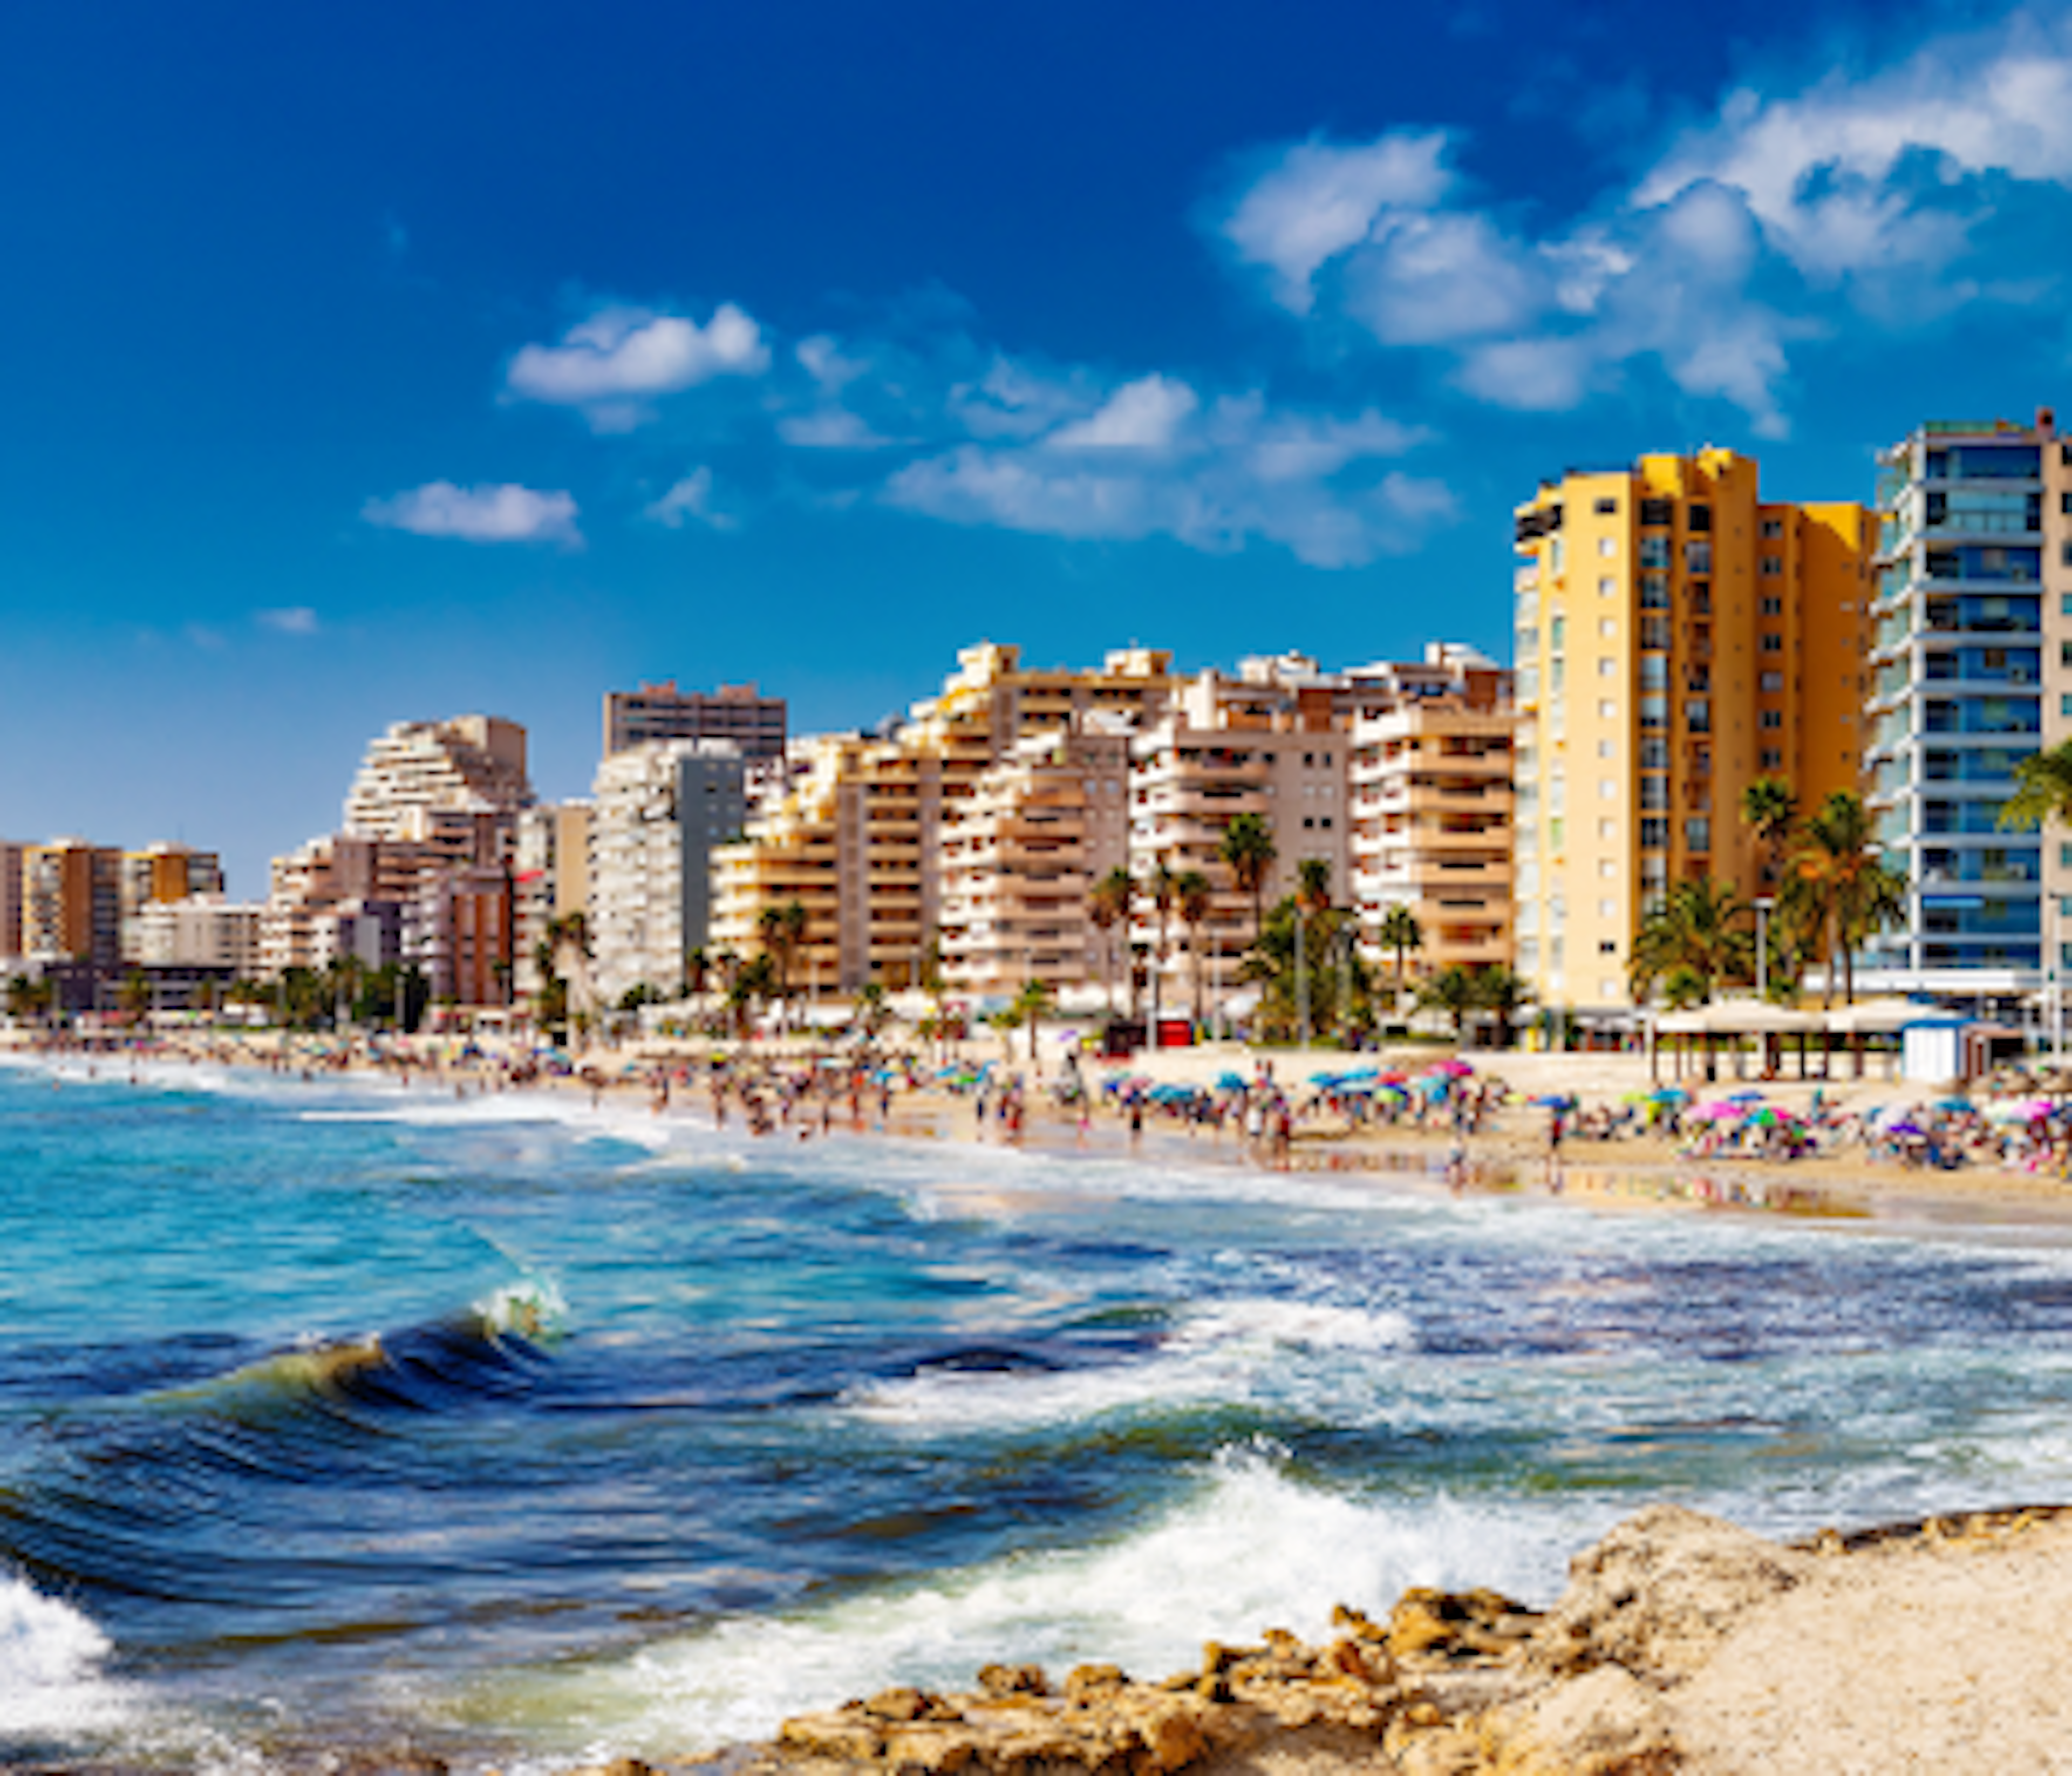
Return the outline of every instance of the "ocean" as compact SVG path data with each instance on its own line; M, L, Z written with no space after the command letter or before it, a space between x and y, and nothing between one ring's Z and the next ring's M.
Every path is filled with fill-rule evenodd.
M1552 1198L1537 1189L1453 1196L1420 1174L1264 1174L1202 1144L1084 1153L880 1138L759 1142L701 1117L545 1093L467 1099L372 1083L80 1063L0 1065L0 1760L254 1772L339 1744L420 1747L464 1770L545 1770L623 1753L666 1760L768 1734L786 1713L902 1683L963 1682L985 1660L1111 1661L1152 1676L1193 1665L1203 1638L1324 1629L1337 1602L1381 1611L1408 1584L1491 1585L1540 1605L1558 1593L1568 1556L1642 1503L1672 1498L1779 1534L2072 1495L2072 1245L2055 1224L1916 1223Z

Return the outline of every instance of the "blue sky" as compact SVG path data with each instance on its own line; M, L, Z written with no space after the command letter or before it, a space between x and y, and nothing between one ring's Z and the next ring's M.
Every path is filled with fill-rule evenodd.
M1081 661L1131 639L1174 644L1190 667L1293 646L1339 664L1413 652L1439 633L1501 650L1508 634L1508 512L1544 473L1710 442L1758 451L1778 497L1868 497L1873 450L1923 417L2071 407L2072 14L1759 4L1693 18L1656 6L1031 4L277 8L106 3L14 10L0 76L0 834L219 846L238 894L263 892L265 858L330 828L364 740L389 721L487 709L527 723L542 792L578 793L594 769L600 693L645 677L757 680L789 697L801 729L867 722L930 690L965 641L1019 640L1036 661Z

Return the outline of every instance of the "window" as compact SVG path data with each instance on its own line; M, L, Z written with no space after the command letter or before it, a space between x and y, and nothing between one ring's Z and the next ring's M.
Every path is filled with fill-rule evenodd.
M1618 553L1617 539L1609 536L1598 539L1597 552L1601 557L1613 557Z
M1782 755L1780 750L1774 748L1763 748L1759 754L1759 768L1766 772L1780 770L1782 766Z
M1668 821L1663 818L1643 818L1640 823L1640 846L1644 850L1665 850L1668 843Z
M1781 672L1766 672L1760 675L1760 689L1762 693L1769 694L1780 693L1783 689L1783 676Z
M1663 499L1643 499L1639 504L1639 521L1643 527L1659 528L1671 525L1674 517L1674 505L1671 500Z
M1666 740L1660 738L1642 738L1639 748L1639 764L1643 770L1667 770L1668 764L1668 745Z
M1615 576L1601 576L1597 588L1600 595L1605 597L1611 597L1616 594L1618 583Z
M1556 613L1552 619L1549 630L1550 646L1552 651L1558 652L1563 649L1565 639L1565 617Z
M1607 639L1615 639L1618 631L1618 623L1615 619L1605 618L1599 620L1598 631L1601 637Z
M1694 533L1708 533L1712 528L1712 512L1709 505L1694 502L1688 508L1687 521L1688 528Z
M1710 821L1708 816L1694 816L1686 820L1684 826L1686 849L1696 853L1708 853L1710 847Z
M1599 701L1597 707L1599 718L1604 720L1615 720L1618 713L1618 705L1615 700L1606 699ZM1601 741L1599 744L1600 756L1610 756L1607 750L1612 743Z
M1764 633L1761 639L1762 652L1766 654L1780 653L1783 651L1783 639L1780 633Z
M1610 739L1601 739L1597 743L1597 756L1603 759L1611 759L1617 756L1617 745L1615 741ZM1616 705L1603 702L1600 706L1600 715L1610 717L1616 715Z
M1765 539L1774 539L1781 537L1783 533L1783 524L1781 520L1775 518L1765 518L1761 524L1761 536Z
M1761 600L1760 607L1762 615L1767 616L1780 616L1782 613L1782 598L1774 595L1766 595Z
M1595 513L1600 516L1615 516L1618 510L1618 501L1615 497L1599 498L1595 504Z
M1692 699L1687 701L1685 707L1686 727L1693 734L1710 732L1708 700Z
M1668 576L1663 573L1647 573L1642 576L1640 605L1644 610L1667 610L1670 606Z
M1618 663L1614 657L1602 656L1597 660L1597 671L1599 677L1608 678L1617 676Z
M1760 726L1763 730L1780 730L1782 724L1782 713L1775 710L1766 709L1760 712Z
M1639 564L1643 569L1651 569L1666 570L1671 567L1671 541L1667 536L1645 536L1641 541L1639 552Z
M1685 544L1684 556L1687 571L1693 574L1708 574L1712 570L1712 552L1709 542L1691 541Z
M1601 878L1609 879L1615 878L1618 873L1618 865L1615 860L1607 857L1599 859L1598 873Z
M1597 904L1600 918L1615 918L1617 912L1617 902L1611 898L1601 898ZM1605 942L1601 944L1601 948L1607 953L1615 953L1616 945L1612 942Z
M1616 801L1618 796L1618 784L1614 779L1601 779L1599 782L1598 794L1600 800Z
M1643 617L1641 625L1640 643L1644 651L1667 651L1670 644L1670 623L1665 617Z
M1660 729L1667 726L1667 697L1659 696L1644 697L1640 699L1639 721L1642 729ZM2072 697L2067 697L2068 705L2072 705ZM2068 708L2067 713L2072 713L2072 708Z
M1599 839L1604 841L1611 841L1616 839L1618 822L1610 820L1599 820L1597 828Z
M1666 811L1668 805L1668 788L1667 778L1647 775L1640 779L1639 807L1645 811Z

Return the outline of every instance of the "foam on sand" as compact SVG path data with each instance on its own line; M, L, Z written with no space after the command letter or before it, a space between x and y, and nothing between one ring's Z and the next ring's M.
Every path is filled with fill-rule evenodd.
M105 1731L120 1722L131 1706L123 1688L104 1677L101 1667L113 1648L108 1638L90 1619L68 1605L43 1595L18 1578L0 1577L0 1748L10 1740Z

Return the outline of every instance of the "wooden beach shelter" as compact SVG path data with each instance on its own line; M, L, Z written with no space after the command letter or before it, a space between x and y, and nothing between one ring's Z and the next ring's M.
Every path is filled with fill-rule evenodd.
M1818 1014L1747 998L1724 999L1688 1011L1666 1013L1654 1022L1656 1034L1684 1038L1676 1049L1676 1077L1682 1078L1692 1037L1703 1040L1704 1077L1709 1081L1717 1079L1716 1041L1723 1037L1737 1039L1733 1052L1736 1078L1747 1077L1738 1038L1751 1035L1761 1038L1763 1077L1776 1076L1774 1041L1781 1036L1799 1036L1799 1078L1807 1077L1804 1038L1822 1028ZM1651 1071L1659 1079L1659 1063ZM1653 1051L1659 1062L1659 1046Z
M1853 1077L1860 1079L1864 1076L1864 1039L1870 1036L1897 1036L1910 1025L1924 1018L1923 1006L1902 998L1888 997L1827 1009L1820 1015L1828 1042L1837 1034L1848 1039L1852 1054ZM1897 1066L1897 1048L1892 1050L1892 1065Z

